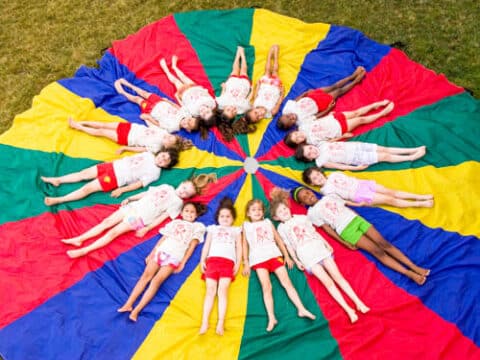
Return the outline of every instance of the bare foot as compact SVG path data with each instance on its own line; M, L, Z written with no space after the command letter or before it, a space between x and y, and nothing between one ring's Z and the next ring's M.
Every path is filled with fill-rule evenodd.
M216 330L216 334L221 335L221 336L224 335L224 324L222 323L224 322L220 323L221 322L217 323Z
M275 319L270 319L267 326L266 331L268 332L272 331L274 327L278 324L278 321L274 318Z
M119 93L123 94L124 90L122 86L123 81L122 81L123 79L121 78L119 79L117 79L114 83L114 87L118 93Z
M386 100L379 101L374 103L374 105L373 109L375 109L388 105L390 102L390 100L384 99Z
M134 311L132 311L129 316L129 319L134 322L136 322L138 318L138 312Z
M49 183L56 187L58 187L61 183L59 179L55 177L49 177L41 176L41 180L45 182L45 183Z
M124 305L118 309L117 308L117 312L121 313L126 312L131 312L133 308L131 307L133 306L129 306L125 304L126 305Z
M208 329L208 325L210 324L207 323L205 323L201 325L199 332L200 335L202 335L206 333Z
M83 242L83 241L76 238L72 238L68 239L63 239L60 241L66 244L73 245L78 247L79 245L80 247Z
M171 60L172 62L172 67L175 68L177 67L178 58L177 55L173 55Z
M426 148L427 147L423 146L421 147L420 147L411 155L409 157L412 161L415 160L416 160L422 157L426 154Z
M77 124L77 123L72 117L68 117L68 123L69 127L73 128L74 129L79 129L79 124Z
M421 275L411 270L410 269L406 275L412 280L419 285L423 285L425 283L426 279L427 278L423 275Z
M428 269L422 268L417 266L417 267L412 268L411 270L418 274L422 276L428 276L430 273L430 269Z
M353 311L347 311L347 314L351 322L351 323L355 323L358 319L358 316L355 311L351 310Z
M305 317L310 319L313 320L317 317L306 309L301 309L303 310L298 311L298 316L301 317Z
M393 102L389 102L387 106L381 111L378 113L382 115L380 116L384 116L390 113L394 108L394 104Z
M69 250L67 251L67 255L71 258L77 258L85 255L89 252L84 249L78 249L76 250Z
M361 303L357 305L357 310L358 310L362 313L364 314L370 311L370 308L363 303Z
M419 203L420 207L423 207L432 208L434 204L434 201L432 200L425 200L417 202Z
M161 58L163 59L160 59L159 63L162 69L164 69L164 72L166 68L167 70L167 66L165 58Z

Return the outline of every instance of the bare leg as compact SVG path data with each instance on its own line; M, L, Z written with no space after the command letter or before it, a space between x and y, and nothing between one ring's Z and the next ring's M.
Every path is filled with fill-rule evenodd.
M415 154L419 152L426 151L426 146L421 146L413 148L403 148L391 147L377 146L377 150L381 152L384 152L392 154L406 154L410 155Z
M195 82L181 71L177 66L178 58L176 55L173 55L172 58L172 68L176 74L179 79L184 83L182 84L191 85L195 85Z
M245 49L242 47L240 47L240 61L241 59L240 68L240 75L248 76L248 66L245 54Z
M375 102L359 108L352 111L345 111L343 112L347 119L348 120L352 118L359 117L366 114L371 111L376 109L380 107L390 105L388 104L392 102L389 100L384 100L376 102Z
M312 272L320 281L325 287L329 293L337 302L343 309L347 314L351 322L353 323L357 321L358 317L354 309L353 309L347 304L342 295L329 275L323 268L320 264L317 264L312 267Z
M350 89L361 81L365 75L366 71L363 67L359 66L352 74L338 81L332 85L325 87L321 88L324 92L329 93L336 99L336 98L350 90Z
M267 313L268 319L268 323L266 331L271 332L275 326L278 322L275 316L274 311L274 305L272 293L272 287L269 272L265 269L258 269L256 270L262 289L263 298Z
M45 205L49 206L56 205L62 203L73 201L85 198L92 193L97 192L102 190L100 183L97 178L89 182L77 190L63 196L59 197L45 197L44 201Z
M76 246L80 246L84 241L100 234L104 231L111 228L119 223L123 220L124 216L120 210L117 210L103 220L98 224L88 230L82 234L78 236L61 240L63 243Z
M419 149L412 153L406 154L399 154L394 152L388 151L391 149L389 148L383 148L388 150L386 151L382 151L379 149L377 149L378 158L378 162L388 162L393 163L407 161L413 161L418 159L424 156L425 154L425 150Z
M344 277L337 266L333 258L329 258L324 260L324 267L333 279L348 296L355 304L357 308L360 312L365 313L371 310L363 303L355 292L352 288L350 284Z
M155 260L150 260L147 264L144 271L131 292L129 297L125 303L116 311L121 312L129 312L133 310L133 305L137 299L141 294L147 286L148 284L155 275L160 267Z
M347 125L348 131L350 131L361 125L372 123L374 121L388 114L393 110L394 106L394 105L391 101L383 110L377 113L370 115L356 117L348 118L347 116ZM346 115L345 111L344 114Z
M59 186L60 184L67 183L74 183L82 181L90 180L96 178L98 174L96 165L77 172L58 177L47 177L41 176L42 181L49 183L55 186Z
M391 189L390 189L378 184L376 184L376 192L379 193L391 196L397 198L405 199L424 200L430 200L434 198L435 197L431 194L420 194L410 193L402 191Z
M236 54L234 60L232 64L232 69L230 75L240 75L240 61L241 57L240 53L243 48L239 46L237 46L237 49Z
M274 45L272 46L273 52L273 68L271 74L274 76L278 77L279 65L279 47L278 45Z
M434 203L432 199L418 200L407 199L399 198L393 196L380 193L375 193L372 201L372 205L384 204L392 206L401 208L414 207L433 207Z
M112 123L90 122L76 122L71 118L69 118L68 121L71 128L75 129L93 136L104 137L109 139L115 142L118 142L118 138L116 130L118 126L118 123ZM98 124L110 124L104 127L98 126Z
M413 271L406 269L401 263L391 256L383 249L378 245L370 238L366 236L362 236L357 243L358 248L362 249L368 252L378 259L381 263L395 271L408 277L419 285L423 285L426 280L425 276L420 275Z
M114 86L118 93L124 96L130 101L139 105L140 105L143 100L147 98L151 94L139 88L130 83L126 80L122 78L119 79L114 82ZM123 89L123 85L124 85L136 91L136 92L141 96L133 95L129 93Z
M219 336L224 334L224 324L227 307L228 297L228 290L231 282L231 278L221 278L219 282L218 289L218 319L216 328L216 332Z
M430 271L427 269L422 268L413 263L407 256L403 254L400 250L384 239L382 235L372 226L368 230L365 235L378 245L381 249L400 262L405 265L416 273L423 276L427 276Z
M116 238L122 234L132 230L129 224L124 223L120 222L112 228L104 235L89 245L79 249L67 251L67 255L71 258L75 258L83 256L94 250L101 248L108 244Z
M132 321L137 321L138 316L141 311L153 298L157 294L158 290L161 285L173 272L173 268L169 266L162 266L150 282L150 284L137 305L132 311L129 317Z
M217 290L218 281L214 280L215 279L206 278L206 292L204 301L202 321L200 329L199 334L205 334L208 329L209 323L209 319L210 315L214 302Z
M181 80L176 77L176 76L172 74L167 66L166 61L163 57L160 61L160 66L166 75L168 79L175 87L177 91L182 88L184 84L183 84Z
M298 310L298 317L306 317L310 319L315 319L315 315L308 311L305 307L301 301L299 296L290 279L287 272L286 268L283 266L276 269L275 273L279 280L282 285L286 291L288 296Z

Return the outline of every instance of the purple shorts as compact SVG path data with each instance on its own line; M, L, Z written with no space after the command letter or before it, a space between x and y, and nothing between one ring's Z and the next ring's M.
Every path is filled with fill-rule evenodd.
M376 192L376 183L375 181L363 180L359 180L359 185L357 190L353 198L353 201L358 203L365 202L369 204L371 204L373 200L375 192Z

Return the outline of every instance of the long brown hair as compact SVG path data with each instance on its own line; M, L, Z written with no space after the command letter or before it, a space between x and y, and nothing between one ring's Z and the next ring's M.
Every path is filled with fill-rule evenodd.
M279 206L279 205L283 204L288 207L289 207L289 193L288 191L278 187L275 187L271 190L270 195L270 210L271 216L273 216L274 217Z

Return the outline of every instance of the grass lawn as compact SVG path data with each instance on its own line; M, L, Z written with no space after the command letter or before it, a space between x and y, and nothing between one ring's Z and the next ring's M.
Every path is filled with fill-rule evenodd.
M101 56L101 50L108 47L113 40L123 38L144 26L171 13L200 9L221 9L256 6L301 19L307 22L320 22L350 26L363 32L373 39L386 44L397 42L405 44L404 51L414 60L440 73L445 73L452 82L472 90L478 99L480 95L480 32L478 24L480 17L480 7L475 0L367 0L360 1L344 0L314 0L224 1L193 0L188 3L184 1L122 0L111 1L61 0L38 1L18 0L12 1L0 0L0 80L4 90L0 102L0 133L8 129L15 115L30 108L32 99L46 85L61 78L70 77L82 63L92 67Z

